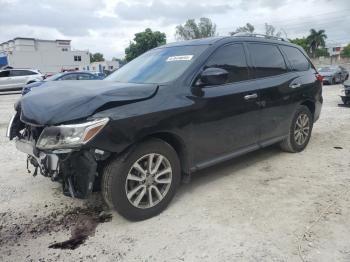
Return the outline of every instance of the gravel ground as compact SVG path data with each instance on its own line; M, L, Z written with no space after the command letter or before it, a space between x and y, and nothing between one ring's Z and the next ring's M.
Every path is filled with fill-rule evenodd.
M0 95L0 261L303 261L350 261L350 127L350 108L338 106L340 85L324 86L324 104L320 119L314 127L312 139L304 152L297 154L283 153L275 146L264 149L197 173L189 184L183 185L166 211L154 218L141 222L129 222L112 211L112 220L100 220L101 211L105 209L98 193L88 200L71 199L62 195L60 185L39 175L34 178L26 172L24 154L16 151L14 144L4 137L7 123L13 111L13 103L20 95ZM77 234L83 224L87 229L89 237L82 236L81 245L72 250L48 248L54 243L64 241Z

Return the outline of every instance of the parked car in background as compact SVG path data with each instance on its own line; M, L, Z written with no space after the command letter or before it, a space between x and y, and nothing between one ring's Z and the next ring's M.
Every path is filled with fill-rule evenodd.
M182 178L196 171L264 147L277 143L286 151L295 153L303 151L310 141L313 125L319 118L322 105L322 79L301 47L285 41L263 37L217 37L172 43L150 50L122 67L102 81L60 81L47 83L48 87L37 90L22 98L15 107L16 113L10 122L7 135L12 139L16 138L16 148L29 155L27 160L37 172L62 183L64 195L82 198L89 197L93 189L99 185L106 203L128 219L141 220L157 215L170 203Z
M51 76L41 81L34 82L24 86L22 90L22 95L26 94L33 88L41 86L47 82L53 81L74 80L100 80L104 78L90 72L80 71L75 71L73 72L69 72L59 73Z
M40 72L40 71L32 69L6 69L4 70L0 70L0 91L13 91L22 89L25 85L43 80L43 76Z
M341 98L343 102L345 105L350 104L350 80L348 80L344 82L344 85L342 90L341 91Z
M104 73L106 72L92 71L88 71L91 73L97 76L101 79L103 79L109 74Z
M318 69L318 71L323 77L323 82L329 84L335 84L344 82L349 77L349 73L344 67L336 65L331 65L329 66L324 66Z
M343 80L343 82L349 79L349 72L345 67L340 65L339 68L341 69Z

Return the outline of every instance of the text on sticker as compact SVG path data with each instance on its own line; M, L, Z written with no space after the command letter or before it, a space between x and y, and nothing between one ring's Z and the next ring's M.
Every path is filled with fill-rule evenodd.
M166 61L168 62L175 61L190 61L192 59L193 55L183 55L181 56L172 56L168 57Z

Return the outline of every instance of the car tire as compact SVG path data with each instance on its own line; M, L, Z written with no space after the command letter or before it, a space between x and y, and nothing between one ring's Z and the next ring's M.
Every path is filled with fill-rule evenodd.
M349 102L349 100L345 97L341 97L342 100L344 105L347 105Z
M313 125L313 117L310 111L307 106L300 105L297 109L292 119L288 135L280 144L281 149L287 152L295 153L303 151L307 145L310 139L312 131Z
M337 84L336 83L335 77L334 79L333 77L330 84L333 85Z
M115 208L123 217L134 221L147 219L159 214L168 206L175 194L176 190L180 183L181 175L179 158L175 150L167 143L159 139L152 139L141 143L132 149L122 155L118 156L110 161L105 168L102 177L101 189L104 200L111 208Z

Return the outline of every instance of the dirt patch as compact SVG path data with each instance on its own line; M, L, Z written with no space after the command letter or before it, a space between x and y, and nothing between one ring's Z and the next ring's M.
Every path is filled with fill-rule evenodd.
M56 232L67 230L71 230L71 238L67 241L61 243L55 243L49 246L52 248L65 248L74 249L84 242L88 237L93 235L98 224L102 222L110 221L112 217L111 214L106 213L107 208L104 205L101 204L97 205L89 205L81 207L69 207L49 213L46 217L38 217L35 215L29 218L23 215L15 216L9 212L0 213L0 218L1 222L0 227L0 246L5 245L20 245L19 239L28 238L35 239L42 235L47 234L51 235ZM49 206L45 205L43 206L46 208Z
M79 216L77 222L71 229L71 236L69 240L57 243L51 244L48 248L61 249L75 249L85 242L89 236L94 236L96 228L99 225L97 224L111 221L113 215L105 213L103 210L98 216L97 214L85 215L86 214Z

